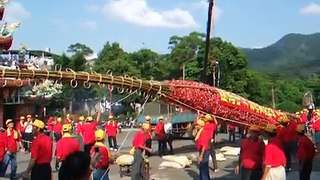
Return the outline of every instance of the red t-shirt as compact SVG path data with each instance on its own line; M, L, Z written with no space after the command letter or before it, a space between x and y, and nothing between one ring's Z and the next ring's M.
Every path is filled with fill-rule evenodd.
M94 122L84 124L80 127L81 129L81 131L84 143L86 145L90 144L95 143L95 131L97 128L98 122L96 121L92 121Z
M49 131L53 131L53 128L55 120L53 117L50 117L47 122L47 126Z
M6 152L6 145L7 147L6 141L7 137L6 139L7 135L6 132L0 132L0 163L4 160L4 156Z
M298 123L294 121L291 121L288 126L288 127L290 130L289 137L290 141L296 141L298 139L298 135L296 131L296 126L297 128Z
M158 123L155 128L155 133L158 140L163 140L165 137L164 124L162 123Z
M52 149L53 151L52 141L50 137L44 134L40 134L32 141L31 148L31 158L35 160L37 164L43 164L50 163L52 159Z
M282 143L290 142L291 141L290 137L291 139L290 135L291 133L291 128L288 126L284 126L286 127L282 127L277 130L278 133L277 134L278 138L280 139Z
M132 146L135 148L139 148L141 146L145 146L146 136L146 134L142 131L140 131L135 134L132 142Z
M209 137L213 138L216 130L216 124L214 123L206 123L203 128L205 128L202 130L207 131L208 131L208 134L212 133L211 134L211 136Z
M265 145L263 141L259 140L254 141L248 138L244 139L243 139L241 143L241 163L244 168L249 169L257 169L262 167L264 151L265 149Z
M311 125L312 128L316 131L320 131L320 119L316 121L312 124Z
M307 113L302 113L300 116L300 117L301 122L305 122L303 123L307 122Z
M285 166L286 164L286 158L284 152L283 147L279 138L275 137L275 138L269 141L265 148L264 159L264 165L270 165L273 167Z
M233 125L229 124L227 125L229 132L231 130L232 131L236 129L237 128Z
M76 124L76 134L79 135L83 132L81 132L81 127L83 124L79 122Z
M22 133L25 132L25 127L24 122L20 120L17 124L16 127L16 129Z
M65 120L65 124L71 124L71 120L67 118Z
M62 133L62 124L58 122L59 123L56 123L53 127L53 132L56 133Z
M105 130L108 136L109 137L113 137L117 135L118 129L118 123L109 121L105 124Z
M149 126L149 131L146 135L146 139L149 140L147 139L152 139L152 127L150 123Z
M72 152L80 151L80 144L75 138L71 137L62 137L56 144L56 155L57 159L58 159L63 161L68 155L74 153Z
M17 143L21 141L21 138L16 130L9 130L5 131L7 132L7 140L6 138L7 146L7 150L12 153L16 153L18 151L18 147Z
M103 146L96 146L96 145L91 148L90 153L92 156L95 152L95 148L98 147L99 147L99 160L96 165L97 170L98 169L102 169L104 170L108 169L109 165L109 149L108 151L107 147Z
M306 160L312 160L314 158L315 154L315 148L313 143L307 136L303 135L298 138L298 144L297 157L299 161Z
M198 150L202 150L200 149L205 148L205 150L208 150L210 146L209 144L212 137L212 135L210 131L203 130L200 135L198 140L196 142L196 146Z

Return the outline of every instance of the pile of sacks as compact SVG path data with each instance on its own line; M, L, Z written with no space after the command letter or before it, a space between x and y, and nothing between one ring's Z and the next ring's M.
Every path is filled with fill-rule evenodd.
M167 155L169 156L165 156L161 157L165 160L159 165L159 168L172 168L181 169L187 167L188 167L192 164L192 160L188 159L188 157L186 156L181 156Z

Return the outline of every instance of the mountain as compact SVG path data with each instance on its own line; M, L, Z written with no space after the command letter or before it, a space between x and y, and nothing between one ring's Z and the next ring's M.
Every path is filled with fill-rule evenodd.
M316 73L320 73L320 33L316 33L307 35L301 34L292 34L294 33L286 35L279 40L273 44L267 47L256 49L243 48L241 49L246 55L248 59L249 63L249 67L259 70L263 72L272 72L283 73L290 76L295 76L306 77Z

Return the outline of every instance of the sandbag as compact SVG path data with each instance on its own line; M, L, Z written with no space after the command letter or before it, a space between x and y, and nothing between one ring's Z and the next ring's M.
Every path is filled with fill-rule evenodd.
M193 162L186 157L188 156L179 156L169 155L167 156L163 156L163 159L167 161L174 162L178 163L178 164L182 165L182 167L190 166L192 163Z
M225 146L221 148L220 151L220 152L224 152L229 151L235 148L236 147L229 146Z
M127 154L119 156L116 160L116 163L120 165L130 165L132 164L134 160L134 156L132 155Z
M227 148L227 151L222 152L223 155L236 156L238 156L240 153L240 148L238 147L230 147L232 148Z
M175 162L166 161L164 161L158 166L161 168L170 168L181 169L184 167L180 164Z
M221 153L216 153L216 160L220 162L222 161L226 161L227 160L225 156ZM209 159L212 160L212 158L210 155Z

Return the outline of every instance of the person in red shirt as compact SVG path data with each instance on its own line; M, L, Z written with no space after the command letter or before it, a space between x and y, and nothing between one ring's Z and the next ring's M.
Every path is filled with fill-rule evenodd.
M314 131L314 137L317 149L318 152L320 149L320 118L319 118L315 119L315 120L311 122L310 126Z
M6 141L7 137L6 139L7 136L6 131L4 128L0 127L0 166L2 165L6 152L7 146Z
M91 147L95 144L96 140L95 139L95 131L97 128L100 117L100 113L97 114L97 118L95 121L92 116L87 117L85 124L84 123L81 127L81 134L84 144L84 151L89 154L90 154Z
M279 122L281 126L278 130L278 131L277 135L279 139L283 145L284 150L286 157L286 168L289 173L292 169L291 168L291 155L293 151L293 146L291 140L292 127L289 126L289 119L287 118L281 118ZM294 128L293 130L295 130ZM294 136L293 138L295 138Z
M149 124L149 128L148 132L146 136L146 148L147 146L150 150L152 147L152 131L151 118L148 114L146 117L145 115L145 123ZM149 151L145 151L145 155L149 157L152 155Z
M64 124L71 124L72 122L71 116L72 115L68 114L67 113L66 118L64 122Z
M210 179L209 170L209 165L210 147L210 141L212 138L212 133L210 130L206 130L203 128L202 130L200 129L197 136L198 137L196 140L196 146L199 152L198 162L199 164L199 170L200 180L208 180Z
M26 140L25 135L26 121L24 116L20 116L20 118L17 124L16 123L16 128L18 132L21 139L22 140L24 140L24 142L22 142L24 149L28 148L27 147L27 143L25 142Z
M29 177L31 173L31 179L34 180L51 180L52 176L52 172L50 163L51 163L53 151L53 143L50 137L44 134L44 131L45 125L43 121L36 119L33 123L33 131L35 138L32 142L31 147L31 158L28 165L27 169L22 173L23 178L29 178Z
M158 118L158 122L155 128L155 135L158 141L158 154L161 158L164 154L165 156L166 143L165 139L165 135L163 119L164 119L163 116L161 116Z
M231 124L227 124L228 131L229 135L229 142L231 142L235 143L235 135L236 127L235 126Z
M6 132L6 150L7 148L6 154L3 161L1 169L0 176L4 176L8 166L10 164L11 169L10 178L15 178L17 169L17 159L18 145L20 145L22 149L21 138L19 135L18 130L17 132L14 128L14 123L12 119L8 119L6 122L7 129Z
M81 150L80 143L71 135L72 133L72 128L71 124L64 124L63 127L63 135L61 139L56 143L56 149L55 153L56 159L56 168L58 171L59 167L59 163L63 162L69 154L73 153L74 152L79 151Z
M315 150L313 142L310 139L310 138L305 135L305 126L301 124L296 127L296 130L298 134L298 143L297 158L299 162L300 170L299 174L300 176L300 180L310 180L310 176L312 171L313 164L313 160L315 155Z
M134 152L130 151L133 153L134 159L132 166L131 176L131 180L139 180L143 179L142 170L144 161L143 156L143 151L147 151L151 153L152 151L152 149L147 147L146 145L146 141L147 135L149 132L150 125L146 123L145 122L142 126L141 130L134 135L132 143L133 148Z
M93 166L94 170L92 176L93 174L93 179L102 180L109 180L109 174L108 176L109 168L109 164L111 164L113 162L111 154L108 148L104 143L106 139L106 134L104 130L100 129L99 129L95 131L95 136L96 142L92 148L91 149L90 154L93 161Z
M280 140L277 136L277 129L274 125L268 124L265 128L265 133L267 140L268 138L268 143L265 148L264 155L264 162L263 160L264 169L263 174L261 180L270 180L274 179L281 180L285 180L286 178L285 165L286 167L286 157L283 148L283 146Z
M111 114L110 116L109 114L108 121L105 125L105 130L108 136L108 141L110 150L118 151L117 150L117 141L116 137L118 133L119 127L117 122L115 122L114 118Z
M203 118L205 122L206 122L204 126L204 130L209 131L208 134L212 133L212 135L210 141L210 153L212 160L213 166L213 170L214 172L218 172L219 170L216 158L215 146L215 142L216 130L218 122L217 122L216 118L210 115L211 114L206 114Z
M84 116L80 116L78 119L78 122L76 124L76 134L79 135L81 134L81 127L84 123L85 117Z
M53 127L54 136L56 143L62 136L62 118L60 117L58 117Z
M241 141L240 150L240 154L238 164L235 170L236 175L237 174L241 173L241 180L260 180L262 176L262 165L265 146L264 142L260 139L259 138L260 133L258 132L260 131L259 127L255 125L251 125L249 129L249 137L244 139Z
M50 133L50 137L54 138L53 137L53 128L55 123L55 119L52 115L47 121L47 129Z

